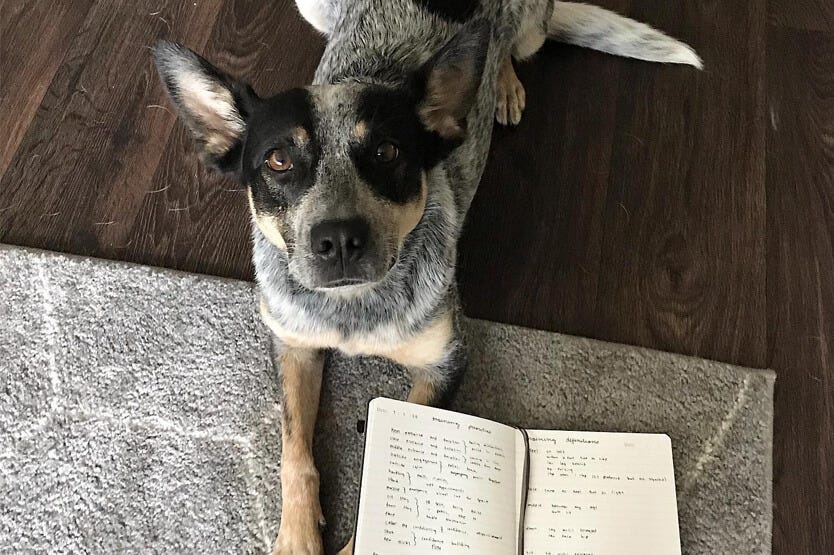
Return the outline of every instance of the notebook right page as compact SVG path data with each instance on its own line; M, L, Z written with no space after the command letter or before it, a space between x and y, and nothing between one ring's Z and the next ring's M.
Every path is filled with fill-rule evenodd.
M530 449L530 478L524 528L524 555L680 554L680 546L671 444L669 437L663 434L641 434L528 430Z

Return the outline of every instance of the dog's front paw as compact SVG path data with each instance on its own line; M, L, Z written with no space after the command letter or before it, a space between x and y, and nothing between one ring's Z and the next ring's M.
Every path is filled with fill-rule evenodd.
M508 57L499 70L496 86L496 107L495 116L498 123L502 125L516 125L520 122L522 113L526 104L526 93L513 68L511 59Z
M315 527L303 530L286 531L283 527L278 535L273 548L272 555L323 555L323 547L320 533L318 527Z
M307 511L303 515L284 513L278 535L274 545L272 555L323 555L323 547L320 530L324 525L324 519L320 508L316 506L315 510Z

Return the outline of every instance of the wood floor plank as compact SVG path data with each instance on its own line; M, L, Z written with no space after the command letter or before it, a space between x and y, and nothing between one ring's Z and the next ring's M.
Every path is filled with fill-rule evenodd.
M768 308L769 362L778 371L776 403L774 477L775 518L774 553L809 554L834 553L834 375L834 34L770 27L768 39L768 84L769 124L767 157L768 267Z
M0 99L0 127L3 131L0 141L0 177L4 174L25 134L65 54L67 43L84 20L93 0L60 1L42 0L7 0L0 3Z
M765 292L766 287L765 248L765 71L766 12L763 3L701 3L676 11L675 6L641 2L631 14L637 19L656 21L658 27L694 43L706 63L704 72L640 64L622 75L607 200L603 218L605 228L596 314L596 334L617 341L753 366L763 366L766 353ZM710 40L697 40L705 27L710 29Z
M190 2L125 2L110 0L95 3L67 49L66 54L0 185L0 240L10 243L78 253L102 255L98 239L101 229L124 226L133 216L130 200L150 181L174 122L173 116L159 101L161 90L150 62L149 48L159 37L181 40L185 37L198 44L205 43L220 7L220 1Z
M163 157L144 194L135 206L136 217L132 226L121 236L103 236L107 250L129 241L130 245L122 251L112 250L114 256L138 262L252 280L250 215L244 190L227 178L205 169L199 164L183 126L179 123L168 140ZM309 85L325 43L298 14L291 1L265 2L253 1L227 3L218 18L218 22L203 54L221 69L251 84L262 97L291 87Z
M770 24L776 27L834 32L834 3L830 0L769 0L768 4Z
M496 128L483 180L471 207L459 249L459 281L466 312L471 316L584 335L594 334L593 318L599 269L603 210L608 186L608 169L614 132L616 99L622 63L605 56L562 45L548 44L531 63L520 64L517 70L527 92L527 108L517 129Z
M624 12L692 43L705 59L706 71L623 60L562 46L547 46L529 68L520 68L530 101L520 129L497 133L484 179L472 209L461 249L461 289L468 311L475 316L758 365L765 362L764 287L764 144L763 89L765 12L761 6L640 2ZM715 31L707 40L697 31L707 27Z

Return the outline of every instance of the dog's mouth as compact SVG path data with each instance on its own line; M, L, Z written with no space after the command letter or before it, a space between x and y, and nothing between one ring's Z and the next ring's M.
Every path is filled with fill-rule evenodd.
M376 282L354 278L343 278L328 282L317 287L317 289L324 290L332 290L342 288L351 288L364 285L369 285Z
M351 299L361 295L372 288L379 282L349 278L332 281L316 288L315 290L334 298Z

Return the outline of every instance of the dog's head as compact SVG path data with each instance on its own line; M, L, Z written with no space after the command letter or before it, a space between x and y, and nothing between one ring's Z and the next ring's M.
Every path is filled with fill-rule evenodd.
M490 34L484 24L469 24L397 87L348 82L289 90L268 98L259 98L250 87L231 78L188 49L169 43L160 43L154 51L155 63L179 114L193 136L200 157L205 163L235 176L247 188L253 221L272 244L288 253L290 273L300 284L312 289L347 287L381 281L396 261L404 240L420 221L426 205L429 171L462 142L466 129L466 117L475 100L482 74Z

